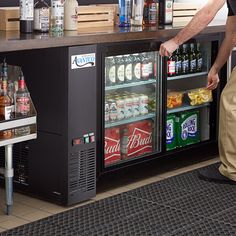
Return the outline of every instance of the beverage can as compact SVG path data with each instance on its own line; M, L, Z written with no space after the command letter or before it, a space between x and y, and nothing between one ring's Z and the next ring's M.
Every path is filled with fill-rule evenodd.
M125 118L125 99L124 99L121 97L117 97L116 100L117 98L116 102L117 108L117 120L121 120Z
M123 84L125 79L125 70L124 59L122 55L117 56L115 57L116 63L116 68L117 66L116 73L117 83L119 84Z
M141 59L139 54L137 53L135 54L133 54L133 64L132 68L133 72L133 79L136 81L140 81L141 77Z
M112 86L110 85L115 85L116 83L116 67L115 60L113 56L109 56L111 57L106 57L105 60L105 78L106 84Z
M116 101L113 99L111 99L107 102L109 102L109 115L110 121L116 121L117 119L117 108Z
M109 115L110 117L109 104L106 100L105 103L105 122L109 122L110 118Z
M125 82L128 83L132 82L133 77L132 64L133 62L132 55L124 55L125 69Z
M142 93L139 97L139 101L140 113L141 115L145 115L148 114L148 96L143 94Z
M148 80L149 78L149 64L147 56L147 53L142 53L141 56L142 60L141 65L141 80Z
M124 97L125 103L125 109L124 107L125 114L125 118L131 118L133 115L132 109L133 105L133 101L132 97L128 96L126 96Z
M140 107L139 96L135 94L132 94L133 103L132 104L132 109L133 117L136 117L140 115Z

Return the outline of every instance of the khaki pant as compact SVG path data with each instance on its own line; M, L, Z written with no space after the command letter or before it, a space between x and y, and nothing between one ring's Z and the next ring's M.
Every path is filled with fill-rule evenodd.
M227 177L235 181L236 181L236 67L235 67L230 77L230 79L226 85L221 95L220 105L219 132L219 149L220 159L222 163L219 169L222 174Z

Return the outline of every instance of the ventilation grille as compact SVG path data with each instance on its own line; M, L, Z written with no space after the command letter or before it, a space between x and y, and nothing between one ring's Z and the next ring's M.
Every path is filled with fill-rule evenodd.
M29 171L28 166L29 166L28 162L29 156L29 146L28 142L21 142L23 143L14 144L13 149L13 158L14 178L14 182L19 183L24 185L28 185L29 175ZM5 166L5 149L4 147L0 147L0 167L4 168Z
M90 148L92 149L83 150L79 152L75 153L71 153L69 163L69 194L76 194L74 193L78 191L81 192L87 192L95 189L96 185L95 180L95 172L96 174L95 167L96 169L95 162L96 161L95 154L95 148Z

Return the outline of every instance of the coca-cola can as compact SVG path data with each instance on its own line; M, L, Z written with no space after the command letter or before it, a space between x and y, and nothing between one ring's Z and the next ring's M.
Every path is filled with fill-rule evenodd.
M108 101L109 105L109 115L110 121L116 121L117 119L117 108L116 101L113 99L111 99Z
M148 96L143 94L142 93L139 97L140 110L140 114L143 115L147 115L148 113Z

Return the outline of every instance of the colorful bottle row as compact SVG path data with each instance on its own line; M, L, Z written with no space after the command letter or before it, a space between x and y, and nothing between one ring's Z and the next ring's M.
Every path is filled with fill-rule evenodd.
M1 66L0 90L0 121L9 120L15 118L19 118L26 117L30 115L31 108L30 103L30 95L26 87L24 76L22 72L20 73L18 81L12 81L8 80L8 66L5 59ZM0 132L0 138L6 139L10 138L14 135L18 136L25 135L30 133L30 126L18 128L14 130L6 130Z
M178 48L168 59L167 64L167 73L168 77L181 75L184 74L188 74L193 73L202 72L203 68L203 59L202 54L199 43L195 44L191 43L190 45L186 44L183 44L183 46Z
M138 53L126 55L110 56L105 58L105 83L109 86L113 86L119 84L127 83L136 82L143 80L144 81L156 78L157 74L157 67L156 63L155 52L145 52L141 53Z
M51 12L48 3L44 0L37 0L34 5L34 0L20 0L20 29L21 33L31 33L35 30L41 32L47 32L50 30L53 32L61 32L65 29L66 30L77 30L77 12L78 4L77 0L66 0L65 2L60 0L51 0Z

